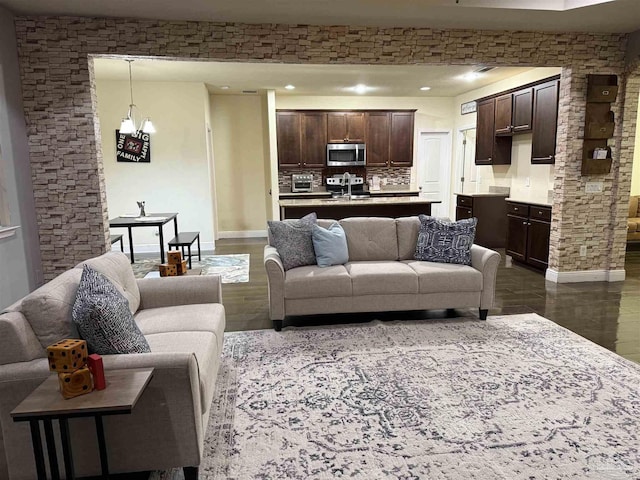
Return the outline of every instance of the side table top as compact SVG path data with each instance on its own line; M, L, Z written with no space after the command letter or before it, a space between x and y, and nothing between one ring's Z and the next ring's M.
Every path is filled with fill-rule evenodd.
M105 370L106 388L102 390L95 390L90 393L65 400L60 393L57 375L51 375L20 403L10 414L16 422L30 420L38 418L64 416L70 417L77 416L91 416L97 414L107 414L130 413L153 375L153 368Z

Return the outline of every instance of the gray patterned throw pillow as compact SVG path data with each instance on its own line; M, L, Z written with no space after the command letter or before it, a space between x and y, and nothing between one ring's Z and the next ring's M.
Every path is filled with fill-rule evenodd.
M315 213L311 213L298 220L268 221L268 225L270 237L282 260L283 264L285 270L301 266L316 264L316 259L312 236L313 227L317 222L317 217Z
M461 220L453 223L444 221L425 215L419 215L420 225L415 255L415 260L471 265L471 247L474 241L477 219L475 218Z
M77 327L81 337L87 341L90 352L101 354L146 353L151 351L147 341L140 331L133 318L127 300L105 276L85 264L72 311L72 320Z

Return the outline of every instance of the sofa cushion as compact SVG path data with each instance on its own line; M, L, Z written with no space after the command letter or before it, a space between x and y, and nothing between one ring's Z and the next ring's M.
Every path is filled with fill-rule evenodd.
M215 334L210 332L195 331L187 332L170 332L149 334L145 337L154 353L191 353L195 355L197 361L199 377L200 396L203 412L211 403L217 374L219 359L221 354Z
M317 266L307 266L295 268L290 270L285 273L284 297L290 299L311 298L337 296L352 296L352 288L351 279L344 265L336 265L322 268Z
M407 260L414 259L419 229L420 227L420 220L416 215L411 217L402 217L396 219L396 223L399 260Z
M87 341L90 352L102 355L113 354L140 353L146 353L150 351L148 343L136 324L131 313L126 299L106 277L89 266L84 265L81 279L72 312L73 321L77 326L81 337Z
M312 237L312 231L313 225L317 223L317 218L315 212L300 219L295 220L273 221L268 221L268 226L270 242L277 250L281 258L285 270L302 266L315 264L316 260Z
M25 297L21 302L20 310L29 323L41 345L46 347L62 339L77 336L76 329L72 322L72 309L82 273L81 270L72 269L63 273Z
M452 223L425 215L419 215L420 223L421 223L416 247L415 260L471 265L471 247L474 241L477 219L473 218L461 220Z
M401 262L410 268L417 274L419 281L419 293L471 292L481 291L483 287L482 273L474 268L470 266L455 264L431 262L412 260L408 260Z
M628 217L632 218L639 217L640 215L640 196L631 196L630 198L629 209Z
M414 294L418 293L418 276L415 271L405 264L397 261L364 261L360 262L349 262L345 266L351 278L353 292L353 296L362 295L395 294Z
M99 256L85 261L78 264L76 268L82 270L84 265L88 265L94 270L104 275L129 302L129 308L132 314L138 310L140 303L140 294L136 280L129 259L121 252L111 251Z
M346 233L349 253L349 261L371 261L398 260L398 245L395 219L391 218L377 217L358 217L356 218L348 218L340 220L340 224Z
M313 225L312 238L318 267L326 267L334 265L341 265L346 263L349 259L346 235L342 227L336 221L326 229L317 225Z
M211 304L193 304L142 309L135 315L134 319L140 330L145 335L156 333L161 333L187 331L200 331L211 332L220 337L224 333L225 311L222 304L213 303Z
M629 218L627 222L628 232L629 233L635 233L640 231L640 218Z

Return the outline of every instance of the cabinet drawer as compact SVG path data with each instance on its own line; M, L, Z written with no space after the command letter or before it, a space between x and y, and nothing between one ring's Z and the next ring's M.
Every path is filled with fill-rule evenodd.
M468 219L473 217L471 208L463 207L458 207L460 206L456 207L456 221L464 219Z
M459 206L472 207L473 203L473 198L469 196L463 196L459 195L458 197L457 195L457 206Z
M529 212L530 218L535 219L547 221L551 222L551 209L546 207L538 207L532 205Z
M525 217L529 215L529 206L527 205L515 203L511 203L507 202L507 213L521 216L525 216Z

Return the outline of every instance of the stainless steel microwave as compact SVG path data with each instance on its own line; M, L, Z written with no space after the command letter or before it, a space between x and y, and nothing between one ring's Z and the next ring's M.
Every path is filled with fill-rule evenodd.
M366 155L365 144L360 143L358 144L327 144L327 160L326 165L330 167L351 166L366 166Z

